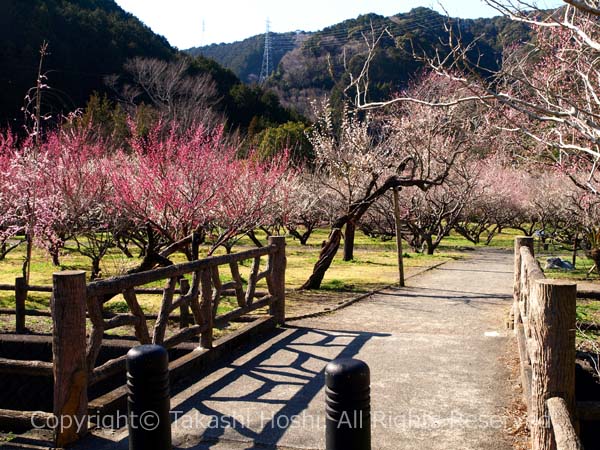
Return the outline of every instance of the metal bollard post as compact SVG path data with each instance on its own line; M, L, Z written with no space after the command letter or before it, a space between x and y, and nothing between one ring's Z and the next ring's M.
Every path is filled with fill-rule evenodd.
M129 350L127 357L128 424L129 432L129 450L172 450L171 431L168 356L167 351L160 345L142 345Z
M368 365L362 361L350 358L334 360L328 364L325 371L326 415L326 450L371 450L370 393L370 373Z

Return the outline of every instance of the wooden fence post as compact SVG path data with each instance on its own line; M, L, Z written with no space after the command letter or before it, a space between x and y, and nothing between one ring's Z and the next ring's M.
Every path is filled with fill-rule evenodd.
M53 412L58 421L54 436L56 447L61 448L76 441L87 432L87 389L86 340L86 279L84 271L65 271L53 274L53 292L51 304L53 324L53 352L54 394Z
M519 306L520 297L521 263L521 259L520 250L524 245L530 249L532 256L534 256L534 237L517 236L519 237L515 237L514 246L514 277L513 300L513 304L510 315L509 326L517 332L518 326L521 322Z
M213 316L212 293L212 277L210 268L200 271L201 285L201 301L200 305L202 320L202 324L207 326L206 330L201 333L200 343L202 348L209 349L213 347Z
M25 303L27 296L27 283L25 277L17 277L15 280L15 300L16 322L16 333L24 333L26 330L26 314Z
M269 239L269 245L274 245L276 248L275 252L269 254L269 266L271 269L270 277L271 283L271 295L275 295L276 299L270 306L270 314L274 316L277 324L282 326L285 322L285 282L286 260L285 247L286 249L285 237L281 236L271 236Z
M534 282L532 288L532 297L530 303L530 311L528 315L532 337L530 341L530 350L532 366L532 382L531 423L533 450L556 450L546 402L549 398L557 396L563 398L572 419L575 411L575 364L576 284L562 280L542 279Z
M186 303L182 303L180 310L180 330L188 327L190 323L190 316L189 305ZM188 280L182 277L179 282L180 290L180 295L182 296L187 295L190 288L190 285Z

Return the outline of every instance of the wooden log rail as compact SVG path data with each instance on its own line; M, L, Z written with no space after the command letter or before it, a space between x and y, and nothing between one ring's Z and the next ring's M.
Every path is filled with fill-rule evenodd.
M18 334L27 332L26 321L26 316L37 317L52 317L52 310L28 309L24 306L29 292L52 293L52 286L25 285L22 278L17 278L14 285L4 284L0 284L0 291L15 291L15 308L0 308L0 315L8 315L15 316L15 330ZM136 288L134 291L136 295L163 295L163 289L157 288ZM231 282L223 284L222 296L236 296L240 293L234 289L236 282ZM181 320L185 327L189 320L189 311L187 307L182 307L182 315L172 314L169 318ZM158 318L158 314L144 313L146 319L155 320ZM108 311L103 311L104 318L111 318L119 315ZM256 299L268 295L263 291L258 291L254 293ZM266 271L257 275L257 282L266 277ZM188 289L179 288L174 291L179 294L183 291L187 292ZM238 272L238 279L241 284L241 279ZM186 282L183 278L180 282Z
M547 400L547 406L548 410L556 447L557 450L582 450L583 448L573 425L567 404L563 398L559 397L553 397Z
M0 373L7 374L27 375L51 377L53 376L53 365L51 362L27 360L17 360L4 358L0 358Z
M33 425L40 428L45 428L49 425L55 422L55 416L51 413L39 411L23 411L0 409L0 423L7 427L24 429Z
M531 429L532 450L568 450L580 448L576 436L577 423L573 424L578 412L575 396L575 343L577 284L561 280L547 279L534 257L533 248L533 237L517 237L515 241L514 262L514 292L510 323L517 337L524 399L528 409L528 422Z
M26 316L39 317L52 317L52 313L50 310L28 309L24 306L29 292L52 293L52 286L26 285L23 278L16 278L15 285L5 284L0 284L0 291L15 291L15 308L0 308L0 315L15 315L15 330L18 334L27 332L26 323ZM223 284L222 296L239 296L244 291L236 290L237 282L241 283L241 278L237 270L235 281ZM135 295L163 295L163 289L156 288L134 288ZM189 320L189 311L187 306L183 306L181 315L174 314L170 315L170 319L176 319L182 321L182 327L185 327ZM257 282L267 277L267 270L256 275L256 282ZM157 320L158 314L144 314L146 319ZM110 312L104 311L103 314L105 318L111 318L118 315ZM254 298L260 298L266 295L264 292L253 292ZM185 289L179 288L174 291L180 294Z
M88 409L87 388L125 370L125 356L120 356L96 366L105 331L124 326L134 327L136 340L141 344L155 343L168 348L199 337L198 348L205 354L213 349L213 328L225 324L260 308L269 308L268 322L257 320L262 328L264 324L281 325L285 320L285 237L270 237L268 246L238 253L218 256L129 275L91 282L85 285L85 272L62 272L54 275L51 304L53 323L53 364L36 361L0 360L0 372L31 373L48 376L51 370L54 377L54 417L73 416L72 423L81 423ZM156 293L155 289L149 290L143 286L162 280L166 283L161 292L160 309L153 324L149 322L138 301L138 293ZM55 445L61 447L77 440L85 430L75 429L54 429ZM117 294L122 295L130 310L126 313L112 314L105 310L105 304ZM220 304L224 296L235 298L236 309L220 314ZM167 325L179 310L180 329L169 335ZM193 362L194 356L190 354L173 361L175 368ZM240 271L240 262L252 260L245 283ZM222 283L219 269L226 267L233 281ZM257 291L257 284L265 278L267 292ZM91 332L86 336L86 320L91 322ZM31 416L27 414L20 416L15 412L17 419ZM261 257L268 257L263 268Z

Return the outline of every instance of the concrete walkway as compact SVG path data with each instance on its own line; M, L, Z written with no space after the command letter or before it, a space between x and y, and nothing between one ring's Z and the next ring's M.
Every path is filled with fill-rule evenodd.
M510 304L512 285L511 253L487 249L475 252L466 260L451 262L410 280L408 288L387 290L330 315L296 322L277 331L268 341L245 351L172 398L174 448L227 450L258 449L324 449L324 414L323 371L328 361L338 357L354 357L365 360L371 368L373 450L412 449L511 449L504 431L504 410L510 399L507 370L502 361L508 338L504 323ZM81 444L87 449L127 448L126 430L113 433L103 432Z

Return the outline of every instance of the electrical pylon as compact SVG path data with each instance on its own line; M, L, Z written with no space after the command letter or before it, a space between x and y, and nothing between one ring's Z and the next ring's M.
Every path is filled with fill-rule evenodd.
M270 75L273 70L272 53L272 43L270 33L270 22L267 18L266 25L265 41L263 58L261 70L259 78L259 84L264 84Z

